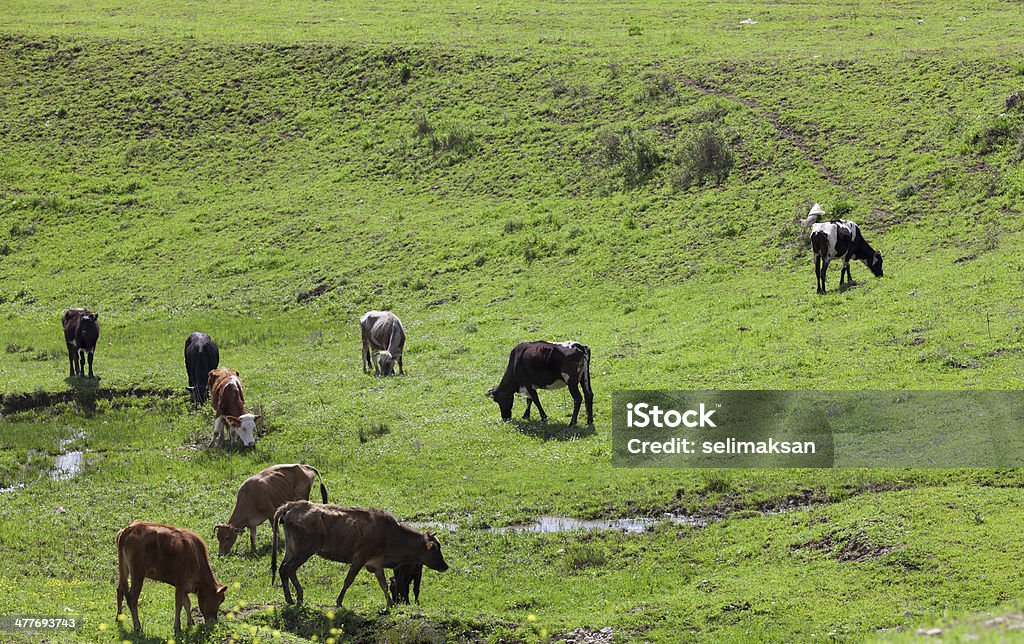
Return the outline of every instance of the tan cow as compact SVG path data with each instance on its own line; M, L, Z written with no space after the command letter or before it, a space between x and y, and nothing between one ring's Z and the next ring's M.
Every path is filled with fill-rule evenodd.
M282 464L269 467L245 480L238 490L234 509L227 523L215 525L215 532L218 543L218 555L224 555L230 552L238 537L245 529L249 528L251 552L256 551L256 530L258 525L271 520L278 507L289 501L308 499L315 476L320 478L320 490L323 503L328 503L327 492L320 472L312 466L301 464Z
M393 604L385 578L384 569L411 563L421 563L442 573L449 568L442 555L440 543L430 532L422 533L399 523L395 517L381 510L330 505L320 505L304 501L294 501L281 506L274 515L271 571L273 582L277 566L278 524L285 527L285 554L280 567L282 585L286 603L293 604L288 581L295 584L298 604L303 602L303 590L296 576L297 569L315 554L332 561L351 564L336 605L341 607L345 593L362 567L375 574L389 607Z
M236 435L244 446L253 446L255 442L255 423L261 416L245 413L243 385L238 371L222 367L208 372L208 386L215 415L214 433L210 445L211 447L224 438L225 426L232 441Z
M193 532L172 526L148 522L136 521L118 532L116 538L119 572L117 591L118 615L122 613L125 597L132 615L134 629L140 632L141 626L138 615L138 601L144 579L149 578L176 586L174 627L176 632L181 630L180 613L184 605L188 625L194 624L189 593L197 595L200 610L206 622L216 622L219 608L225 598L226 586L218 584L211 569L205 544L201 538Z

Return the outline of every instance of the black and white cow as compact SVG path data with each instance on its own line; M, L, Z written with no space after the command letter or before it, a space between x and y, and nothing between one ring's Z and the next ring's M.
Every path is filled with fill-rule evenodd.
M63 312L61 320L70 362L69 377L84 376L85 361L88 360L88 378L94 378L93 367L93 358L99 334L98 314L83 308L71 308Z
M208 376L209 372L218 368L219 364L219 352L217 344L206 334L194 331L186 340L184 350L184 357L188 380L188 389L191 401L196 404L203 404L208 398Z
M840 281L840 287L844 284L844 274L847 282L853 283L849 268L850 260L861 260L877 278L883 276L883 262L881 253L876 251L863 239L858 226L854 222L845 220L829 221L812 224L811 244L815 260L815 271L817 282L817 293L822 294L826 293L825 281L828 265L832 259L838 258L843 260Z
M568 386L574 405L570 426L576 424L581 404L586 399L587 424L593 424L593 394L590 381L590 348L580 343L572 341L557 343L543 341L521 342L511 351L505 373L499 384L488 391L487 396L497 402L503 419L507 421L511 418L514 394L518 392L526 395L527 405L523 418L529 418L532 403L537 406L542 422L548 417L542 408L536 388L555 389Z
M362 341L362 353L364 374L371 365L377 375L388 376L393 374L396 362L400 373L404 373L402 357L406 338L405 330L399 318L390 311L373 311L368 312L361 317L360 322Z

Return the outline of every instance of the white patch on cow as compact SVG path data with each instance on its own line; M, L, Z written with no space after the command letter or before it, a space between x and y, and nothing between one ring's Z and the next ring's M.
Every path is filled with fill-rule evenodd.
M545 386L546 389L551 390L559 389L566 386L569 378L569 374L562 373L562 380L556 380L548 385Z
M528 395L528 391L526 387L520 387L518 391L519 394L524 395Z

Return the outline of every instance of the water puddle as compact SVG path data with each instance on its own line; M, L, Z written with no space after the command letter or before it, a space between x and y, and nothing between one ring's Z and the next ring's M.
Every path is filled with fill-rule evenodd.
M71 451L63 451L56 456L54 467L49 473L52 480L66 480L71 478L81 472L84 466L84 452L80 450L75 450ZM84 431L78 430L70 438L62 439L59 443L59 449L64 450L74 442L84 437Z
M480 532L499 533L554 533L578 531L617 531L632 534L639 534L653 530L655 526L663 522L700 528L705 527L710 523L722 520L727 517L709 516L691 516L666 513L659 517L638 517L611 519L582 519L562 516L542 515L530 523L485 528L481 528ZM443 530L453 532L461 528L455 523L436 521L410 522L411 527L422 530ZM808 509L810 505L795 505L756 513L755 516L769 516Z

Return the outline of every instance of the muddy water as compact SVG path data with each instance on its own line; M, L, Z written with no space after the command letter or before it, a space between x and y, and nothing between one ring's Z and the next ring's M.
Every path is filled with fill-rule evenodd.
M52 480L64 480L69 479L81 472L84 466L84 453L78 449L71 451L63 451L56 456L54 467L49 473ZM77 440L84 437L84 432L79 430L70 438L59 441L59 449L64 450Z
M672 514L664 514L659 517L640 517L609 519L582 519L562 516L542 515L530 523L479 529L481 532L500 533L553 533L577 531L590 531L611 530L634 534L650 531L658 524L666 521L676 525L686 525L694 527L705 527L710 523L722 519L718 517L701 517ZM435 521L412 522L408 525L421 530L436 530L457 531L461 528L454 523ZM754 514L756 516L767 516L805 510L811 507L806 505L795 505Z
M703 518L667 514L659 518L649 518L645 517L612 519L582 519L570 517L545 515L540 516L534 521L530 523L480 529L482 532L501 533L554 533L559 532L609 530L620 531L628 533L641 533L649 530L665 520L675 524L702 527L708 522ZM418 529L423 529L455 531L460 529L456 523L426 521L409 524Z

